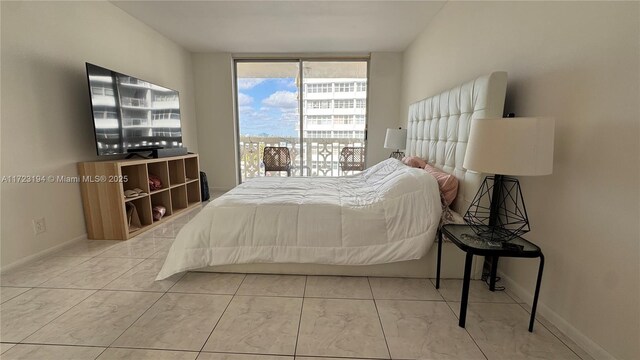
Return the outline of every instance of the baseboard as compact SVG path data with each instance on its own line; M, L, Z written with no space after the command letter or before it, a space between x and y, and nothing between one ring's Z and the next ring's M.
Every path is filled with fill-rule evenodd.
M569 338L595 359L605 359L616 360L616 358L599 345L592 340L577 329L562 317L541 301L538 302L537 314L540 314ZM529 305L533 303L533 293L520 286L512 279L501 271L498 271L500 277L506 286L518 297Z
M87 234L84 234L77 237L34 254L13 262L0 268L0 273L3 273L17 267L46 256L55 252L63 248L64 247L83 240L87 240Z

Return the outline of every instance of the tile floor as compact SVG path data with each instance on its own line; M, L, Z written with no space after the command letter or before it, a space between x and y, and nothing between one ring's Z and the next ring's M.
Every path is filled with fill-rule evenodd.
M52 360L65 359L146 359L223 360L318 359L322 358L365 359L591 359L587 354L541 317L532 334L527 332L529 308L507 292L490 293L480 281L472 283L466 330L457 326L461 280L445 280L437 291L431 279L223 274L190 272L158 282L154 281L175 234L198 210L194 210L153 231L128 241L86 241L74 244L51 255L20 267L0 276L0 359Z

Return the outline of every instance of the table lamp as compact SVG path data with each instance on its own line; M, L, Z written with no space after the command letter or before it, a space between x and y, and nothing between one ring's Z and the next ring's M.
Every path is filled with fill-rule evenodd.
M406 149L407 131L408 130L400 128L398 129L393 129L387 128L384 146L387 149L397 149L388 157L393 158L400 160L404 157L404 153L400 149Z
M554 118L534 117L513 118L476 119L472 122L470 134L463 167L468 170L496 175L486 177L464 217L467 224L471 226L476 235L484 240L497 242L508 241L529 231L529 222L519 182L514 176L531 176L548 175L552 173L553 165L554 132L555 122Z

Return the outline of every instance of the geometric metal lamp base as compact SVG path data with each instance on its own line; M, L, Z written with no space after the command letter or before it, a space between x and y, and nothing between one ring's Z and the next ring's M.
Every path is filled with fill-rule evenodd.
M390 158L394 158L398 160L402 160L404 158L405 154L405 153L399 150L392 152L389 157Z
M486 176L464 217L465 222L471 227L476 235L486 241L504 242L524 234L530 230L527 214L519 182L516 178L502 175Z

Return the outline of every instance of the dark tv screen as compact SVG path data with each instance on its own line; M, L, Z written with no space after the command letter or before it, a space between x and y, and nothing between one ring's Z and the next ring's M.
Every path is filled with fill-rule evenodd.
M88 63L86 67L91 100L96 146L98 155L108 155L125 154L132 151L149 149L182 147L181 119L180 114L179 95L178 91L167 88L127 75Z

